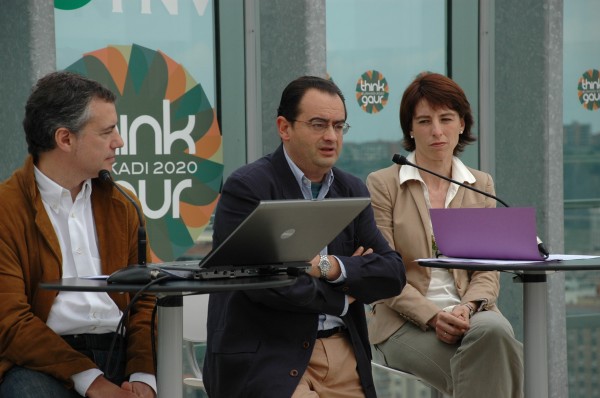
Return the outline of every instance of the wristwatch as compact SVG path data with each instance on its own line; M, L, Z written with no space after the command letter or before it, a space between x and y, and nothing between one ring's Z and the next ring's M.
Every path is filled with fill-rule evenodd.
M321 279L327 280L327 276L329 272L331 269L331 264L329 260L327 255L322 255L321 254L320 259L318 266L321 275Z

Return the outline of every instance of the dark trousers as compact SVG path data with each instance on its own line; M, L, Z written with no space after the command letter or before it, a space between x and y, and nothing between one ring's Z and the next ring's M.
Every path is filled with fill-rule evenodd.
M19 366L14 366L5 374L4 379L0 385L0 398L37 398L41 397L62 398L82 398L73 390L67 389L62 382L47 374L35 371ZM126 355L124 351L119 355L120 338L118 339L110 357L109 352L115 333L98 334L86 334L62 336L64 340L76 350L87 356L105 373L104 377L118 385L127 379L125 373ZM127 345L122 342L123 349ZM106 365L110 358L110 365Z

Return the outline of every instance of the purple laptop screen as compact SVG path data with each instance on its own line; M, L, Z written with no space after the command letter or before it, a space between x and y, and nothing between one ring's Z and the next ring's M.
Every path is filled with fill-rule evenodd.
M445 256L450 257L475 259L524 260L544 260L538 251L537 243L535 208L527 208L511 207L509 208L464 208L430 209L430 213L435 239L440 252Z

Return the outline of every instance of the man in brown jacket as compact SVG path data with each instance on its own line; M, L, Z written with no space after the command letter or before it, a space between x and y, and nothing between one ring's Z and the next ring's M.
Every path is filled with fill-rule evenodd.
M72 73L56 72L39 79L28 100L23 124L30 155L23 166L0 186L0 333L0 397L155 397L156 384L151 350L150 319L154 303L151 298L143 298L134 305L126 323L124 359L114 375L104 374L104 364L122 312L130 300L129 295L85 292L59 292L40 289L38 283L68 277L109 274L129 264L137 264L137 232L139 220L134 206L110 184L97 179L100 169L112 170L116 149L124 145L118 131L114 94L96 82Z

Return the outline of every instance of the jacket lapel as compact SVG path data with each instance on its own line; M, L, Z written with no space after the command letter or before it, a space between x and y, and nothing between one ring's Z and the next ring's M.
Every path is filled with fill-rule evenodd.
M452 200L449 205L449 208L461 208L462 206L465 190L465 188L461 187L459 187L455 196Z
M432 252L432 239L431 234L426 226L430 225L430 221L429 210L427 207L424 197L422 188L419 181L412 180L405 182L417 208L421 220L420 225L423 230L427 240L427 246L429 249L431 256Z
M29 155L25 162L23 169L18 174L19 178L24 190L28 191L28 197L31 202L30 204L35 210L35 222L36 226L53 257L54 262L43 260L38 261L43 267L43 276L44 280L55 280L62 277L62 254L59 241L45 208L39 191L35 179L33 158ZM46 254L45 250L41 249L35 252L38 256Z
M103 184L99 180L94 179L92 195L91 199L93 212L98 240L98 247L101 263L102 273L109 274L113 272L117 269L129 265L127 264L119 264L117 259L129 258L128 254L123 255L124 251L127 253L128 244L130 240L125 231L129 229L117 224L128 224L127 211L122 199L116 196L121 194L111 188L107 189L107 184Z
M288 163L283 150L283 145L281 144L272 155L271 161L277 177L277 181L279 185L280 193L282 199L304 199L302 192Z

